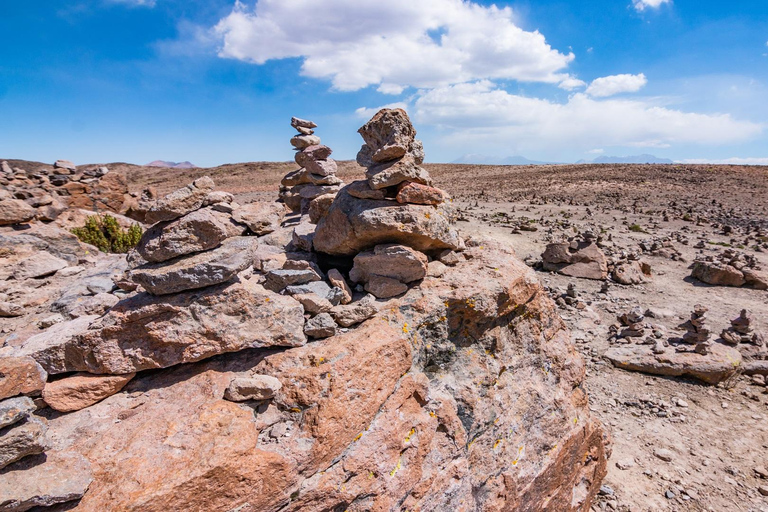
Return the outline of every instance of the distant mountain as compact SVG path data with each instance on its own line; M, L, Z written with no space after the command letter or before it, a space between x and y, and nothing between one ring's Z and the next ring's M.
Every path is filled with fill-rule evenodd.
M660 158L650 154L643 154L641 155L637 155L621 157L615 156L602 156L590 161L588 160L581 160L577 162L577 164L584 163L607 164L619 164L623 163L628 164L670 164L674 163L673 160L662 158Z
M496 157L478 154L466 154L451 163L458 164L494 165L541 165L556 164L559 162L550 162L536 161L520 156Z
M186 161L178 163L169 161L156 160L145 165L147 166L154 167L173 168L184 169L196 168L196 166L190 162Z

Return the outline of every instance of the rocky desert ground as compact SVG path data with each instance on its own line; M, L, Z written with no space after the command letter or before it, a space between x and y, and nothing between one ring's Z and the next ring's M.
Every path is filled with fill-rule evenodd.
M477 510L768 511L768 168L696 165L477 166L421 163L425 155L407 122L390 111L361 128L365 143L357 161L332 162L309 122L295 120L297 162L231 164L209 169L160 169L119 163L78 165L7 160L3 167L0 215L7 219L0 229L0 426L0 510L260 510ZM113 213L125 227L139 221L146 231L135 252L108 255L79 242L68 230L82 224L91 210Z

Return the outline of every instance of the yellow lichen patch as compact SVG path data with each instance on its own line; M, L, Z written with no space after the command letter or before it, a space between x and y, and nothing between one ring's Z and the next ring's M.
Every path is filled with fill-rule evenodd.
M404 441L405 443L409 443L410 442L412 437L415 433L416 432L415 428L411 428L408 434L405 438Z
M407 322L403 324L402 332L406 334L409 333L408 323Z
M493 446L493 449L495 449L504 441L501 439L497 439Z
M428 219L432 218L431 217L430 213L426 212L428 213L425 213L425 217Z
M375 478L375 476L373 472L371 471L369 471L368 476L369 479L371 479Z
M395 475L402 467L402 462L400 458L399 457L397 464L393 470L389 473L391 477L395 476Z
M268 297L266 297L265 300L265 302L270 302L270 298Z
M358 441L362 436L363 434L363 432L362 432L358 434L353 441L354 442Z
M436 418L436 415L434 411L430 411L429 414L430 416L434 418L435 416Z
M578 423L578 418L574 418L573 423L576 424Z
M296 407L294 407L290 409L290 412L299 413L301 412L301 409Z

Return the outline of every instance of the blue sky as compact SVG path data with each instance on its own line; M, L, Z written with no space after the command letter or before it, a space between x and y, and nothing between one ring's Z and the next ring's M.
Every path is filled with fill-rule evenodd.
M36 2L3 2L0 11L0 157L46 161L64 158L80 163L123 161L142 164L156 159L189 160L202 167L243 161L291 159L289 118L295 114L318 122L318 133L339 159L353 158L362 141L355 131L379 106L398 105L407 109L425 145L428 162L449 162L469 153L497 157L522 155L535 160L574 161L598 156L649 153L679 161L768 163L768 2L730 2L699 0L550 0L499 2L448 0L267 0L235 2L219 0L43 0Z

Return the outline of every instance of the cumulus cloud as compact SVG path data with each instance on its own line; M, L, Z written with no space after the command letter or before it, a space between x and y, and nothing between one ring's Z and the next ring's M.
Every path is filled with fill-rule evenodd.
M585 87L587 84L583 81L574 77L569 76L569 77L560 82L558 85L559 88L567 90L573 90L578 88Z
M484 6L465 0L326 0L320 5L314 0L259 0L252 9L239 2L228 16L220 20L214 29L221 41L219 56L261 64L273 59L303 58L302 75L330 80L336 89L351 92L375 84L382 93L399 95L406 87L431 88L481 79L510 79L524 81L560 83L569 76L561 71L574 59L573 53L564 54L552 48L539 31L525 31L516 24L513 12L509 7Z
M612 99L597 100L583 93L572 94L566 104L511 94L488 81L479 81L422 91L416 96L410 109L416 122L439 126L447 135L447 142L470 146L477 144L503 146L512 149L532 150L563 149L583 151L593 148L624 146L649 147L666 147L677 144L719 145L745 141L761 134L763 127L755 123L733 119L729 114L709 115L685 112L658 106L642 100Z
M671 3L671 0L633 0L633 6L637 11L641 12L648 8L657 9L663 4Z
M592 81L585 91L588 95L595 97L607 97L622 93L635 92L641 89L647 82L646 76L642 73L637 75L627 74L612 75L598 78Z

